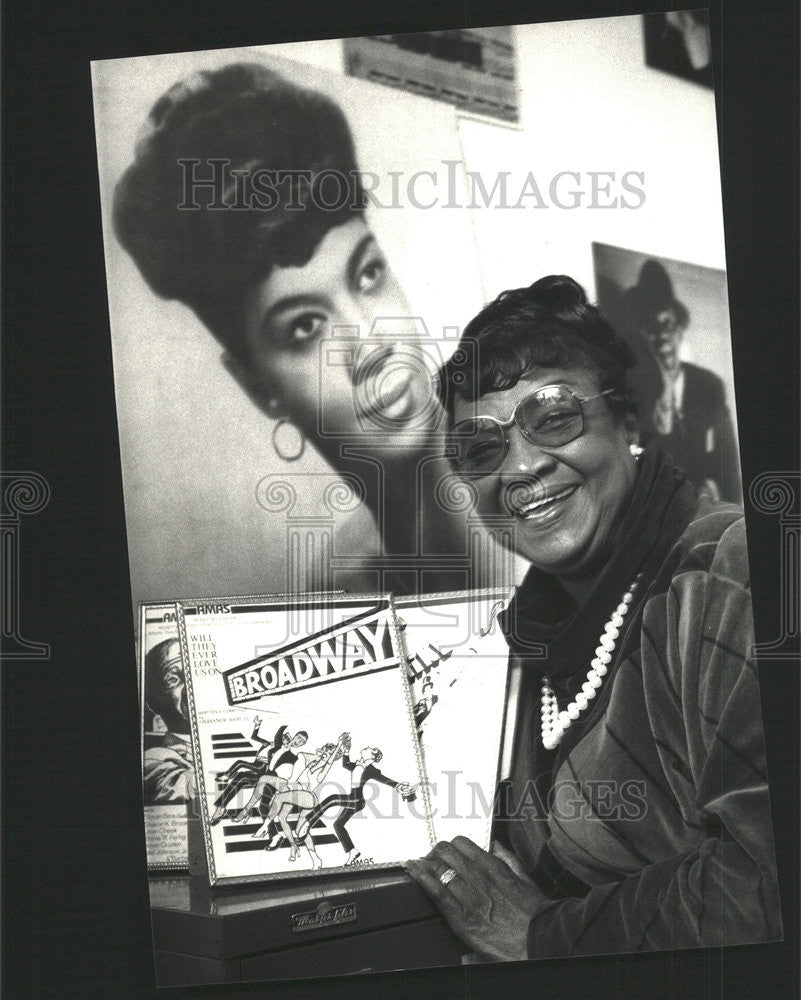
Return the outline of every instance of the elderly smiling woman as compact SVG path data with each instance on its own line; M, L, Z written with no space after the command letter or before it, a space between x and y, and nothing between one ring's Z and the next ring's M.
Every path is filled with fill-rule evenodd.
M449 453L454 471L473 487L479 512L532 566L503 618L519 686L511 773L499 797L495 852L487 855L464 837L438 844L426 858L408 863L408 871L434 899L457 935L486 959L510 959L705 946L775 940L781 931L757 676L751 656L753 632L743 515L736 507L700 497L664 453L638 449L636 416L625 378L633 358L572 278L551 275L524 289L505 292L467 325L461 345L475 347L476 367L466 378L463 349L442 370L450 414Z

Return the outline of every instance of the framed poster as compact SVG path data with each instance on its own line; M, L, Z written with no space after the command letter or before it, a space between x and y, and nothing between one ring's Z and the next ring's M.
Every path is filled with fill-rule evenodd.
M437 840L449 840L458 835L467 836L486 851L490 846L506 710L509 649L496 618L511 598L510 590L425 595L393 599L406 655L415 722L426 767Z
M157 871L186 871L189 867L187 834L188 810L194 798L194 767L183 661L181 656L175 603L142 603L139 610L138 651L142 730L142 778L146 846L149 870Z
M391 604L387 598L362 596L314 598L181 601L177 604L182 650L190 682L187 687L209 879L212 885L319 874L333 870L397 867L408 854L428 851L433 837L426 779L415 731L406 672Z

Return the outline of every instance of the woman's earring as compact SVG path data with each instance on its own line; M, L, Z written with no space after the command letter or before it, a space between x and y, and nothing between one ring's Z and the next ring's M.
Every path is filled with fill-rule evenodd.
M278 457L287 462L294 462L302 457L305 447L305 437L302 431L292 423L288 417L283 416L278 419L273 428L272 435L272 445Z
M272 433L272 445L278 457L287 462L293 462L299 459L303 455L305 448L305 437L302 431L283 413L280 400L272 396L267 403L267 413L276 420Z
M635 443L630 443L629 448L630 452L635 461L639 461L640 457L643 452L643 448Z

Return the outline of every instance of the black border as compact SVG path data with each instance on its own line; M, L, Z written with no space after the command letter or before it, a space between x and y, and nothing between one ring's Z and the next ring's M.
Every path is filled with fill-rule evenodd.
M592 0L496 0L491 4L436 0L231 0L205 3L170 0L7 0L3 10L4 179L3 469L39 471L52 487L48 508L22 521L20 575L23 636L52 644L50 661L3 662L3 979L6 995L21 1000L155 998L145 868L139 777L136 673L100 226L89 70L89 59L315 38L669 10L680 3ZM787 0L720 0L711 7L735 369L745 485L762 471L799 469L798 182L798 7ZM452 969L276 984L248 984L175 991L174 996L408 998L487 996L781 998L798 996L798 723L798 661L767 661L761 673L783 895L785 943L744 948ZM766 642L778 632L779 520L747 508L758 638Z

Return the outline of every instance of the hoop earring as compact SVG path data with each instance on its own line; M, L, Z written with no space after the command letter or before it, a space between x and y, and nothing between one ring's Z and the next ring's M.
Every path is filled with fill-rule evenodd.
M630 452L635 461L638 462L643 452L643 448L635 443L630 443L629 448Z
M302 431L294 425L288 417L283 416L278 419L273 428L272 435L272 443L274 450L278 457L287 462L294 462L301 458L305 449L305 437ZM293 436L295 439L294 448L290 445ZM283 447L281 445L281 437L285 439ZM286 428L285 432L281 432L282 428Z

